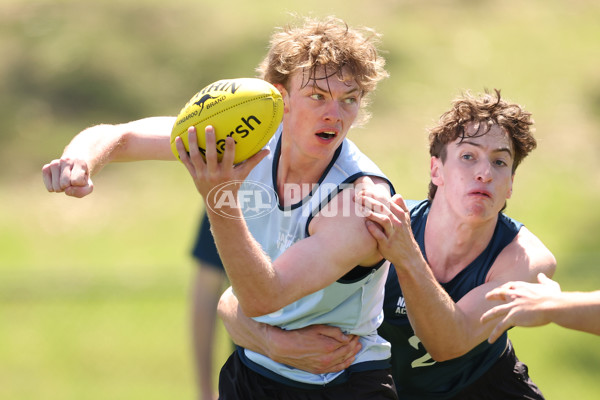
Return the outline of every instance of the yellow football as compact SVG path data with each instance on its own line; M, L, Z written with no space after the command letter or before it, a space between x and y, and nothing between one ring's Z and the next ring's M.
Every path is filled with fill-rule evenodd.
M234 163L240 163L255 154L269 141L280 125L283 115L283 100L281 95L275 87L264 80L253 78L221 79L205 87L192 97L180 112L172 129L171 138L171 148L176 157L180 158L175 146L175 140L179 135L182 139L185 147L189 152L188 134L187 129L192 126L196 126L199 150L204 157L206 149L205 128L211 124L215 130L218 159L221 160L224 150L226 137L233 137L236 143Z

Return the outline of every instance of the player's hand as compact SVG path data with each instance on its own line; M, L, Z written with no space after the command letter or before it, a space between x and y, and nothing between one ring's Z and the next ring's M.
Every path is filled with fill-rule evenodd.
M361 190L357 195L355 201L362 206L362 212L367 219L367 227L372 236L377 240L379 252L384 257L394 264L396 268L421 267L423 260L420 249L413 236L409 211L402 197L397 194L392 197L391 201L381 200L378 196Z
M202 156L199 149L196 128L192 126L188 130L189 155L185 148L183 142L180 137L176 138L176 147L180 158L190 174L198 190L206 200L208 194L214 187L227 182L242 182L256 165L268 154L268 150L263 149L250 158L239 164L233 164L235 153L235 142L233 138L227 137L225 141L225 146L222 159L219 163L216 145L216 138L214 128L210 125L205 128L206 142L206 151L205 153L206 161Z
M358 336L343 334L339 328L325 325L313 325L301 329L286 331L275 327L269 330L270 358L277 362L316 374L337 372L348 368L352 363L361 347Z
M379 202L388 207L389 207L392 197L390 191L391 189L387 181L379 177L367 176L359 177L354 183L355 187L355 200L360 198L369 197Z
M90 194L93 190L93 183L90 176L88 165L84 160L67 158L56 159L43 166L42 171L42 177L47 190L50 192L64 193L69 196L80 198Z
M492 343L498 339L506 330L514 326L526 326L531 327L544 325L551 322L544 311L548 308L548 305L560 297L561 291L559 284L549 278L541 272L538 276L538 283L520 282L522 281L508 282L492 290L486 294L486 299L503 301L505 303L496 306L484 313L480 319L482 323L498 318L500 319L488 338L488 342Z

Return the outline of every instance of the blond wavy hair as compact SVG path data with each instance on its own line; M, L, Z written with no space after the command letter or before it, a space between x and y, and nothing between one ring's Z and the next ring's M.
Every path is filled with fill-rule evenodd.
M344 81L351 79L356 81L362 93L361 114L357 122L362 124L368 120L369 115L364 109L370 102L369 93L373 92L380 81L388 76L385 66L385 59L380 55L377 47L381 36L371 28L362 27L358 28L351 28L341 19L334 17L328 17L322 20L311 18L305 18L301 26L288 26L277 29L271 37L269 50L266 56L257 69L258 76L273 84L280 84L289 90L288 84L291 75L298 71L302 71L307 74L306 84L316 79L315 74L317 68L321 67L325 68L327 78L336 75ZM352 76L346 77L342 76L342 68L346 68Z

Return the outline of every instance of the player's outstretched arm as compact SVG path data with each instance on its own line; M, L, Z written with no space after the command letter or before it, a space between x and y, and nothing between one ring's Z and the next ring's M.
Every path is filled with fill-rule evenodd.
M564 327L600 335L600 291L588 292L562 292L558 283L550 279L542 272L538 276L538 283L531 283L519 281L509 282L487 293L486 299L504 302L485 312L480 319L482 323L499 318L500 319L488 339L491 344L506 330L514 326L532 327L545 325L552 322Z
M280 363L317 374L336 372L343 370L350 366L361 346L357 336L343 334L339 328L325 325L314 325L300 329L287 331L270 325L260 323L244 315L230 287L221 297L218 308L219 315L235 344L267 356Z
M84 130L74 137L65 149L61 157L50 162L42 167L42 177L47 190L51 192L63 192L67 195L75 197L83 197L91 193L93 189L93 183L90 177L101 170L107 163L119 161L152 160L175 160L170 148L170 133L174 121L174 117L153 117L122 124L113 125L103 124L94 126Z

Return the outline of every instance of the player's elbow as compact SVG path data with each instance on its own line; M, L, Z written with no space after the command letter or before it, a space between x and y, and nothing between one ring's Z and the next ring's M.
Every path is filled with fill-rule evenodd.
M218 302L217 309L217 314L222 320L226 321L234 315L239 305L237 299L229 287L221 296Z
M459 357L463 355L464 353L457 352L451 353L453 352L443 351L440 351L436 352L430 353L431 358L435 361L438 362L443 362L451 360Z
M244 314L251 318L258 317L262 316L263 315L269 314L270 313L263 308L251 307L247 307L241 306L242 310Z
M431 350L427 350L432 359L437 362L442 362L451 360L459 357L467 353L469 349L465 349L457 347L443 346L430 346Z
M553 254L549 252L549 253L547 257L546 264L542 271L545 275L551 278L552 278L556 270L557 265L557 261Z
M443 338L440 335L436 338L430 338L430 340L424 340L421 342L427 351L429 355L434 361L439 362L447 361L461 356L469 352L472 348L472 347L466 337L463 337L463 340L457 340L457 336Z
M269 314L274 312L280 309L276 304L268 299L262 298L260 299L244 300L240 299L240 306L242 310L245 315L252 318L261 316Z

